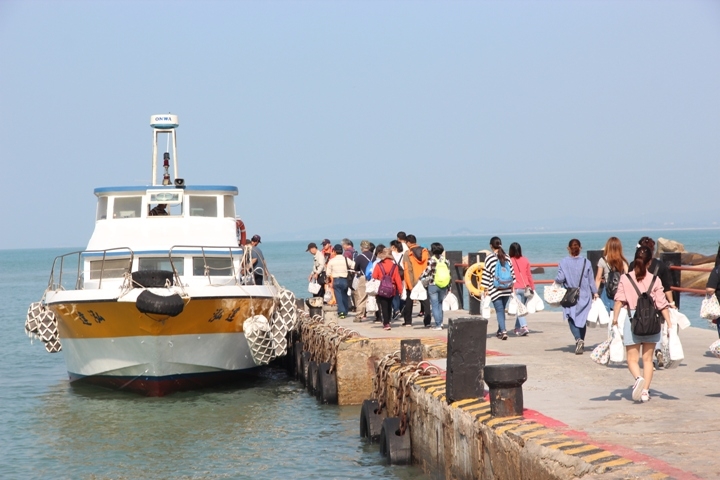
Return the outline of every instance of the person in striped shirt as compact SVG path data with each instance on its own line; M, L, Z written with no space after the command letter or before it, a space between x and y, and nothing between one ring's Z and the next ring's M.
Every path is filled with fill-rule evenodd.
M500 237L492 237L490 241L490 246L493 252L485 258L485 265L482 274L481 284L485 291L485 295L489 296L491 300L497 316L498 326L496 336L502 340L507 340L507 333L505 323L505 308L513 292L513 285L515 281L515 274L509 257L503 250ZM506 287L499 280L498 275L500 266L497 263L510 269L512 280Z

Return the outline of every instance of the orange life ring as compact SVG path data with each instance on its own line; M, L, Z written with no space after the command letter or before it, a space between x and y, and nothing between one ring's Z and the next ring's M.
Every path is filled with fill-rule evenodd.
M246 243L246 229L244 223L240 218L236 219L236 234L238 238L238 245L243 247Z
M484 262L477 262L467 268L464 277L464 283L470 295L478 298L482 296L484 289L482 286L482 274L484 267Z

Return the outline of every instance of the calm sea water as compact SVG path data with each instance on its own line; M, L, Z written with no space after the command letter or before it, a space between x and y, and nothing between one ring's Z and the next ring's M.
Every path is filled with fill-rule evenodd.
M0 433L3 454L0 458L0 478L72 478L93 479L116 478L257 478L427 478L415 467L388 467L382 462L375 445L366 445L358 436L359 407L320 406L298 383L288 379L282 371L266 368L254 382L224 388L177 394L162 398L150 398L93 387L69 387L62 354L47 354L40 342L31 343L24 333L23 326L28 304L41 298L54 257L70 249L0 250L0 321L5 329L0 341L4 359L0 365ZM270 269L280 283L306 298L307 277L313 259L305 252L306 242L268 242L261 245ZM505 246L516 240L522 245L524 254L533 262L556 262L566 254L565 248L570 237L579 237L585 250L602 248L609 233L502 235ZM715 253L720 235L718 230L618 233L630 255L638 238L644 235L670 238L682 242L690 252ZM489 237L419 238L423 246L439 240L448 250L476 251L487 248ZM698 317L700 297L683 296L681 309L695 325L706 329L706 322ZM389 239L370 238L376 243L388 243ZM549 271L539 278L551 278L555 271Z

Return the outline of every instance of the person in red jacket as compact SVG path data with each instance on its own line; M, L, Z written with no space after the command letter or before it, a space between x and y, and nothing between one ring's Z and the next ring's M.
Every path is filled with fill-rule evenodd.
M390 250L383 245L378 245L376 250L379 261L375 266L372 275L373 279L382 281L385 276L390 276L395 290L392 295L388 297L377 294L376 298L384 328L386 330L391 330L390 323L392 316L392 302L395 294L402 291L403 284L399 274L399 269L393 258Z

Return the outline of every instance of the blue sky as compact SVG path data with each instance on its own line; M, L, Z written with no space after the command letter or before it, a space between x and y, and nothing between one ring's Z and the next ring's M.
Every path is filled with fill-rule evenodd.
M717 199L720 140L720 1L359 2L274 1L5 1L0 1L0 163L3 181L0 248L83 247L94 226L94 187L150 183L151 114L172 112L179 115L178 144L181 176L190 184L230 184L239 186L238 211L251 231L270 241L357 233L380 235L417 224L438 235L465 228L571 229L592 224L629 227L648 223L709 226L720 219Z

